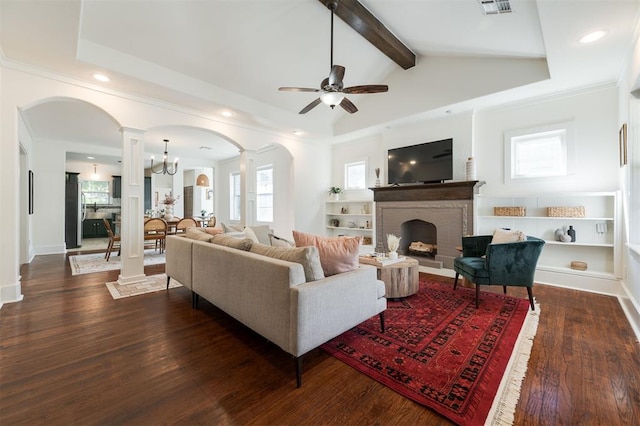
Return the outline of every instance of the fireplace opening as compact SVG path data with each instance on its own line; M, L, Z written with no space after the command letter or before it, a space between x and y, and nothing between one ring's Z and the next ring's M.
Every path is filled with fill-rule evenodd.
M435 259L437 252L437 227L432 223L417 219L412 219L401 224L401 240L399 250L401 254L416 256L422 256Z

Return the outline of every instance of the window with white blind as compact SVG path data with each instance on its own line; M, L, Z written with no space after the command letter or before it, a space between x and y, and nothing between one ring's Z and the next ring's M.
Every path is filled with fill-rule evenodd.
M259 167L256 172L256 220L259 222L273 222L273 190L274 186L273 181L273 172L274 170L272 165Z
M505 132L505 182L524 179L531 179L550 178L567 176L572 173L573 129L573 123L562 123L555 125L509 132Z
M241 188L240 173L236 172L230 174L229 178L230 186L230 192L229 190L230 198L229 202L230 208L230 220L241 220Z

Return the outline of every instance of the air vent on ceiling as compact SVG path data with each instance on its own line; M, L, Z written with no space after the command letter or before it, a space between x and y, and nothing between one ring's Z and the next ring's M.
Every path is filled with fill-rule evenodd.
M481 6L482 13L486 15L493 14L511 13L512 11L509 0L478 0Z

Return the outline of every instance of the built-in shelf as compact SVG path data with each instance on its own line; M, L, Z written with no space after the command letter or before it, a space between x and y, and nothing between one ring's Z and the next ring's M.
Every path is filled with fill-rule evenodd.
M325 204L325 227L328 236L353 235L360 235L363 239L362 252L372 252L375 246L374 237L375 224L374 226L374 210L373 201L369 199L340 199L338 200L327 200Z

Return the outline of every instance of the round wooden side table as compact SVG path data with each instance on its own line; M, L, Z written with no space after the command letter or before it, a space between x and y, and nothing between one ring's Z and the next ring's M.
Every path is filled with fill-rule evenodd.
M408 257L407 259L393 264L377 267L378 271L378 279L382 280L385 284L385 297L389 299L403 298L415 294L419 288L419 261Z

